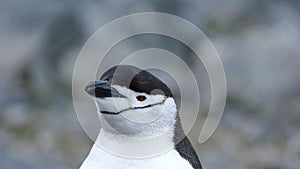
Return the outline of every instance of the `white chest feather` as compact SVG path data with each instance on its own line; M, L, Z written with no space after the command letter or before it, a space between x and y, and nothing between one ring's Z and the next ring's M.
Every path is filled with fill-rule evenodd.
M177 151L173 149L161 155L149 158L139 159L128 158L124 157L120 157L107 152L97 146L94 146L86 159L80 168L81 169L193 169L189 162L182 158Z

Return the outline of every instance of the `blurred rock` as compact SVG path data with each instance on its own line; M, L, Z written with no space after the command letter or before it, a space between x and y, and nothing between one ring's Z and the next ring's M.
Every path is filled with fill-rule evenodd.
M213 137L206 143L200 146L196 143L199 126L194 126L198 131L191 131L190 135L200 155L204 168L217 168L230 169L235 168L298 169L300 165L299 147L300 139L299 132L300 106L300 50L299 45L300 39L299 2L294 0L290 1L257 1L235 0L221 2L188 0L183 2L179 1L165 2L156 1L147 2L135 0L94 1L43 1L29 0L25 3L18 0L1 0L0 5L0 148L0 160L1 168L9 169L68 168L77 168L88 152L92 143L83 131L72 106L71 90L73 67L80 49L90 35L103 25L114 19L133 12L157 11L175 14L189 20L203 30L209 36L216 48L224 65L227 77L228 89L227 107L220 125ZM192 53L187 49L183 48L176 42L172 43L172 39L164 38L156 39L148 36L145 41L141 36L131 41L129 45L120 45L118 50L110 54L117 55L130 53L134 49L139 49L149 46L156 47L160 45L169 50L173 50L186 61L190 60ZM201 111L205 112L197 120L202 121L209 103L209 94L205 93L208 85L203 83L202 89L205 95ZM194 65L192 60L189 64L197 68L201 65ZM203 75L203 79L207 82L207 77ZM97 128L92 124L89 128Z

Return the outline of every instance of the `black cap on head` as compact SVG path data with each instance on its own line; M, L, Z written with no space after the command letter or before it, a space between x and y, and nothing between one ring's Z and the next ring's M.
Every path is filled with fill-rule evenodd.
M159 79L152 74L146 70L139 69L139 68L134 66L128 65L119 65L111 68L103 74L100 80L109 81L110 85L114 85L113 84L127 87L128 88L137 92L145 93L150 94L162 94L168 97L173 97L172 93L168 86Z

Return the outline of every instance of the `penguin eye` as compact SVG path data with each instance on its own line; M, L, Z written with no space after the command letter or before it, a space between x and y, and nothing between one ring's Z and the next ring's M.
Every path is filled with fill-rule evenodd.
M143 101L146 100L146 97L142 95L140 95L135 98L139 101Z

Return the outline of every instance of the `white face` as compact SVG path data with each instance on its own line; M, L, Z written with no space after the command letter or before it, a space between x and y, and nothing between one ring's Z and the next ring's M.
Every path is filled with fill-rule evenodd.
M95 98L95 102L98 109L100 120L101 118L103 129L113 132L117 132L121 134L130 135L134 135L139 134L147 136L154 136L173 129L177 112L175 103L173 98L158 94L152 95L149 94L136 92L125 87L115 85L110 86L114 88L126 98L113 97L99 98Z

